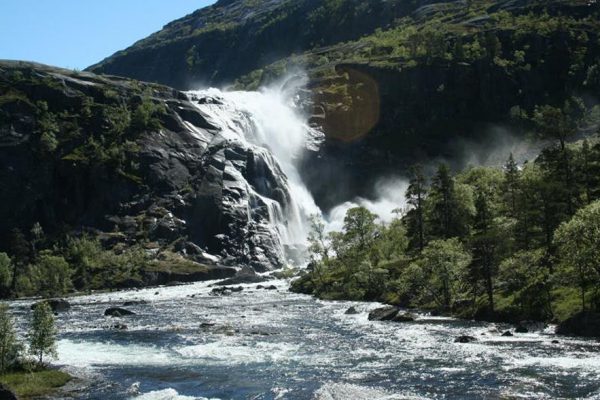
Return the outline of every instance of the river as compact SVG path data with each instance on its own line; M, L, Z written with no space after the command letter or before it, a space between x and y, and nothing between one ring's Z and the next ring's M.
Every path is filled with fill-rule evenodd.
M244 291L227 296L212 296L212 281L188 285L90 295L71 299L72 309L56 317L60 332L58 346L59 357L53 364L95 383L78 398L160 400L191 399L355 399L359 400L443 398L447 399L600 398L600 343L596 341L557 337L549 330L503 338L500 333L511 327L421 315L415 323L369 322L366 313L379 305L374 303L328 302L288 292L288 282L279 280L262 285L276 285L277 290L256 289L257 284L243 285ZM127 301L142 302L126 307L137 315L119 318L103 317L103 311L110 306L121 306ZM22 333L29 315L30 301L16 301L11 304ZM463 333L477 337L477 342L467 344L455 343L454 339ZM358 315L344 314L350 305L358 308ZM127 330L113 329L116 324L127 324Z

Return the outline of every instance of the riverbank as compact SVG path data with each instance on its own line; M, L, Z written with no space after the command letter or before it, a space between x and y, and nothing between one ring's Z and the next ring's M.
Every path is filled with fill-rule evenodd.
M24 371L12 372L0 375L0 383L4 385L12 391L20 400L25 400L50 396L58 391L70 382L76 379L69 374L60 370L54 369L44 369L39 371Z
M526 332L536 330L543 330L547 325L556 325L556 333L561 335L572 336L590 337L600 340L600 313L595 313L590 311L575 313L569 317L561 320L553 319L538 320L525 318L517 313L504 312L500 311L493 312L483 309L478 310L473 307L473 303L460 304L450 311L434 307L429 309L412 307L400 301L385 301L396 297L389 293L380 301L388 306L396 308L396 315L401 313L401 309L411 312L438 317L456 318L467 321L472 321L509 324L513 326L515 330ZM295 293L310 295L320 300L327 301L366 301L363 299L358 299L344 296L343 292L315 292L312 281L314 272L302 275L290 284L290 290ZM372 303L379 303L376 299Z

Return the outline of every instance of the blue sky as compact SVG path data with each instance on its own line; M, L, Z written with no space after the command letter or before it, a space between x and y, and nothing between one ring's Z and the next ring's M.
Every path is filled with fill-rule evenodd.
M214 0L0 0L0 59L14 59L32 61L74 69L83 69L159 30L167 23L215 2Z

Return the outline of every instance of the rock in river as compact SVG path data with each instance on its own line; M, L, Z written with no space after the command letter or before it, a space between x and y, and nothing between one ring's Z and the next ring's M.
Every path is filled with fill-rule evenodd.
M117 307L112 307L105 310L104 315L105 316L120 317L124 316L135 315L135 313L129 310L123 308Z
M392 306L378 308L374 310L369 313L368 318L371 321L389 321L394 319L398 315L399 311L398 307Z
M345 311L346 316L347 315L354 315L359 314L358 310L353 306L349 308Z
M46 303L49 305L53 312L61 312L68 311L71 307L69 302L63 299L48 299L41 301L32 305L30 309L33 309L42 303Z
M471 343L476 341L478 340L474 337L466 335L462 335L462 336L457 337L454 342L457 343Z

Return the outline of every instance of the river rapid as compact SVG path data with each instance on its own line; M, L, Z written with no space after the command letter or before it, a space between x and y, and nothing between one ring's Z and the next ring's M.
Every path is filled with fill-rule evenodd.
M257 284L243 285L244 291L225 296L211 296L213 282L101 294L72 298L70 311L57 315L59 329L58 358L54 364L93 383L76 398L103 399L173 400L178 399L370 399L478 399L573 398L600 399L600 342L555 336L551 330L502 338L501 333L510 326L419 315L418 321L410 323L369 322L367 312L380 305L374 303L330 302L288 292L288 282L280 280L261 285L275 285L277 290L257 289ZM31 301L15 301L11 305L22 334L30 317ZM104 310L111 306L121 306L126 302L137 302L127 307L137 315L118 318L104 317ZM467 344L455 343L455 337L466 334L476 336L477 342ZM360 314L345 315L349 306L355 306ZM114 329L117 324L128 325L126 330Z

